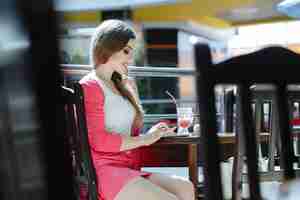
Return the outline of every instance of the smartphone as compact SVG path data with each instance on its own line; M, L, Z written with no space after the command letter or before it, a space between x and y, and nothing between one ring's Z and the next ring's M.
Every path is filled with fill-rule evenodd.
M111 80L115 82L116 81L120 82L121 80L122 82L122 76L119 72L115 71L112 73L112 75Z

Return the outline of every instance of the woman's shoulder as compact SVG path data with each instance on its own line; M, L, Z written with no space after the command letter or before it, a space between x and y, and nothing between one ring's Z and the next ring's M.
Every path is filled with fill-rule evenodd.
M92 92L101 91L99 92L103 93L103 91L102 87L97 80L93 72L90 72L90 73L84 76L79 82L83 88L87 91L92 91L90 92L94 91Z
M93 70L92 72L90 72L82 77L79 82L81 85L94 84L96 83L96 80L93 74L94 74Z

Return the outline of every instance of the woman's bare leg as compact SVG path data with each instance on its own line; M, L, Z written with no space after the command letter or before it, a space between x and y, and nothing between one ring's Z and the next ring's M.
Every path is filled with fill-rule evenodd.
M175 195L156 185L146 179L141 177L137 177L124 186L114 199L117 200L142 200L140 199L147 200L179 200Z
M174 176L168 176L163 174L157 173L152 173L151 177L150 175L148 179L148 180L166 190L171 193L175 194L177 196L179 200L195 200L195 192L193 183L183 178Z

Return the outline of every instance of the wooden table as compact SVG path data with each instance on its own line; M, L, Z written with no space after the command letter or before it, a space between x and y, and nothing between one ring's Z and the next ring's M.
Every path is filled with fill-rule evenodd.
M188 145L188 162L189 178L197 189L199 183L198 176L198 149L197 151L198 146L201 142L201 137L197 136L190 136L188 137L166 137L162 138L157 142L152 145L170 145L183 144ZM220 133L222 134L218 134L219 142L219 144L234 144L236 140L235 138L235 134L233 133ZM268 141L270 137L270 133L261 133L260 136L260 140L263 141ZM196 195L197 197L197 190L196 188Z
M189 178L193 183L196 187L198 184L198 169L197 162L198 156L197 145L200 144L201 138L196 136L191 136L187 137L166 137L162 138L156 143L153 145L169 145L180 144L184 144L188 145L188 164L189 174Z

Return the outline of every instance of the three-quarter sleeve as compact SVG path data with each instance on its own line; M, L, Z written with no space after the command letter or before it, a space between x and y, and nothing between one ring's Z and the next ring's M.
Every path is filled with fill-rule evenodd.
M104 94L102 89L96 81L92 81L85 83L80 83L83 87L84 94L85 114L87 123L88 133L89 142L92 149L96 151L105 152L119 152L121 147L122 142L122 138L120 134L106 131L105 126L104 100Z

